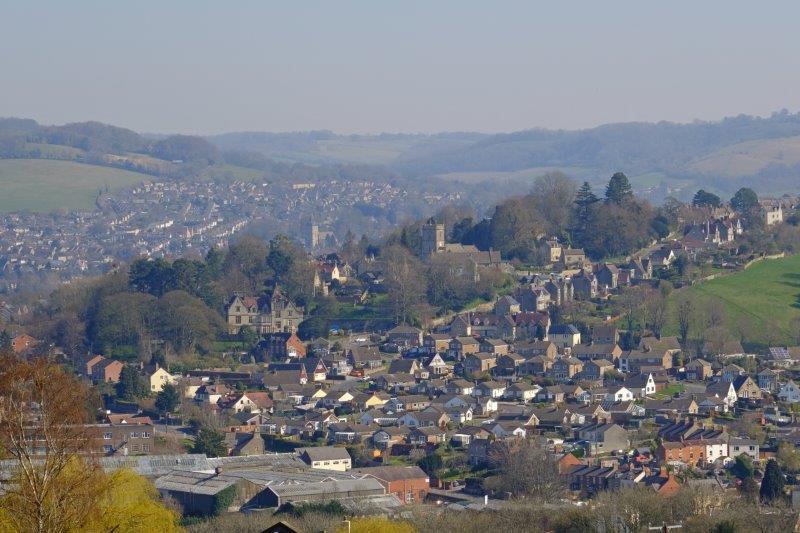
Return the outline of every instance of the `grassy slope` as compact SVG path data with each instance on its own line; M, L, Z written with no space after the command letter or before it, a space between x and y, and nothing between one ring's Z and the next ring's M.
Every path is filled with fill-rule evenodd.
M743 320L752 321L752 338L744 341L760 345L775 344L794 344L792 330L794 321L800 317L800 254L781 259L760 261L744 271L697 284L688 290L703 303L717 297L725 304L729 326L734 333L738 333L739 325ZM669 329L672 334L677 332L676 320L674 316Z
M782 138L754 140L731 145L711 153L693 162L688 165L689 170L705 174L726 177L736 177L755 174L760 170L772 163L791 165L800 162L800 136Z
M84 209L93 207L98 190L107 186L111 189L127 186L154 178L144 174L123 170L68 161L28 159L6 159L0 161L0 212L27 210L39 212L48 212L60 209Z

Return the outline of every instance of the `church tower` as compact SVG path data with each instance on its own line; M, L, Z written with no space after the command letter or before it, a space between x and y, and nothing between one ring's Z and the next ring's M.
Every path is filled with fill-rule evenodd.
M421 229L421 254L423 258L428 258L435 253L445 249L445 229L444 224L438 223L431 217Z

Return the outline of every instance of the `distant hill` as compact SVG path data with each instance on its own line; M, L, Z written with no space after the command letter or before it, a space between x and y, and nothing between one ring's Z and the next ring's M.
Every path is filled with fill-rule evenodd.
M658 198L672 193L686 198L702 186L728 196L745 183L764 193L796 192L800 170L800 116L783 111L766 118L741 115L714 122L672 123L622 123L575 131L537 129L494 135L475 133L445 133L430 135L337 135L329 131L297 133L232 133L209 137L210 141L225 150L242 149L259 152L279 161L320 163L353 162L381 165L408 177L445 176L448 180L465 178L469 180L527 177L552 169L562 169L571 175L600 183L616 170L623 170L630 176L638 192Z
M611 174L621 169L630 177L637 194L657 202L670 195L687 201L700 187L729 198L740 186L748 185L765 195L796 191L800 182L800 115L783 111L764 118L743 115L714 122L672 123L621 123L574 131L536 129L493 135L471 132L412 134L343 135L328 131L278 133L260 132L238 132L202 137L179 135L142 135L131 130L97 122L76 123L57 126L43 126L30 119L0 118L0 159L57 159L128 170L167 179L262 179L291 182L336 179L400 180L406 184L445 187L444 182L482 183L511 190L526 189L537 175L556 169L601 188Z

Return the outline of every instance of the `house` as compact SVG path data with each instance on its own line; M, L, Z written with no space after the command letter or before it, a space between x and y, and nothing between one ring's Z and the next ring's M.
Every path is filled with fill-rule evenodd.
M429 355L440 354L446 353L449 347L451 336L443 333L431 333L424 336L423 341L423 346ZM469 336L468 334L463 336Z
M497 365L497 357L491 353L480 353L469 354L465 358L463 364L464 371L467 376L487 372Z
M606 454L616 451L625 451L630 445L627 431L617 424L611 423L594 423L581 427L577 430L578 438L586 442L587 452L591 455L597 455Z
M17 335L12 338L11 344L11 348L14 353L19 355L35 347L39 344L39 341L35 338L27 334L23 333Z
M728 445L728 453L730 458L734 459L738 456L744 454L748 455L753 461L760 461L760 448L758 443L759 442L753 439L737 437L730 437Z
M525 312L536 311L541 312L547 310L551 302L550 293L544 287L532 285L529 285L518 289L515 293L515 297L520 303L521 310Z
M496 375L509 376L516 375L519 367L525 360L525 357L516 353L509 353L497 357L495 371Z
M625 382L625 386L633 393L636 398L643 398L655 394L657 391L657 386L653 374L649 372L645 374L639 374L629 377Z
M616 265L605 263L596 271L596 277L598 284L605 292L616 289L619 283L619 269Z
M238 334L242 327L247 327L253 329L262 334L281 332L295 333L299 325L304 319L304 309L295 305L284 295L280 288L276 285L269 296L261 299L235 294L229 302L226 308L226 320L229 334Z
M612 344L604 344L594 343L590 345L576 345L572 347L571 355L582 361L586 361L598 359L603 359L614 362L622 355L623 351L616 343Z
M738 365L734 364L730 364L723 367L722 372L722 377L723 381L729 382L733 382L737 378L741 376L745 375L746 371Z
M233 394L220 399L220 407L232 413L262 413L272 411L273 402L268 393L261 391L248 391L243 393Z
M464 359L467 355L476 353L479 351L480 345L479 341L472 337L456 337L450 341L448 349L450 357L460 361Z
M583 377L590 380L601 380L607 371L611 370L615 367L612 362L604 359L596 359L594 360L590 360L584 364L582 371Z
M423 503L430 489L430 480L427 474L417 466L379 466L369 468L353 469L351 473L361 476L361 475L373 477L384 486L386 493L396 496L399 501L404 504Z
M655 351L643 352L631 351L623 354L619 359L619 369L624 372L639 373L643 367L653 367L663 369L667 369L672 368L672 355L666 351Z
M535 400L537 393L542 389L537 385L533 385L520 381L513 384L506 389L505 394L507 398L523 402L529 402Z
M267 334L263 340L258 343L258 350L262 361L284 361L288 359L297 359L306 357L306 347L296 334L292 332L276 332Z
M763 391L773 393L779 390L779 384L778 380L779 376L778 372L768 368L758 372L757 377L758 387Z
M685 365L686 380L695 381L703 381L709 378L713 375L713 371L711 363L703 359L698 358Z
M627 388L623 386L617 386L609 389L606 395L606 401L615 402L623 402L632 401L635 397L633 392Z
M331 390L321 401L322 406L329 409L332 409L352 402L355 398L354 394L350 391L346 390L335 391Z
M760 400L762 397L762 392L756 383L750 376L745 375L739 376L733 380L732 384L739 399L752 400Z
M537 355L529 358L521 363L518 368L518 375L522 376L537 375L543 375L548 372L549 372L552 367L552 361L541 355Z
M563 247L559 242L557 238L553 237L553 238L546 240L543 246L543 248L550 263L556 263L561 261L562 257Z
M342 447L320 446L321 447L301 448L296 450L300 458L313 469L340 471L346 471L351 469L352 465L352 461L347 449Z
M418 328L401 324L390 330L387 332L388 341L399 346L406 346L415 347L422 346L423 342L423 336L422 331Z
M427 396L421 395L403 395L390 399L386 404L387 408L396 411L420 411L425 409L431 405L431 401Z
M470 422L473 419L474 413L473 407L471 406L458 406L446 408L446 412L452 423L463 424Z
M412 429L408 437L409 443L412 444L422 446L428 444L439 444L447 441L446 431L437 426L418 426Z
M103 358L102 360L97 362L91 366L91 378L94 383L115 383L119 382L121 373L124 366L121 362L116 360Z
M617 345L619 341L619 332L616 326L605 323L603 324L597 325L592 328L592 343L602 345Z
M511 296L505 295L497 300L494 306L494 313L500 316L513 315L521 312L521 304Z
M440 354L436 352L430 359L426 364L429 373L433 376L446 376L452 372L452 367L446 363Z
M780 390L778 397L781 401L789 403L796 403L800 402L800 387L792 380L790 380L785 383L781 385Z
M387 371L391 374L396 374L401 373L414 375L420 371L420 363L415 359L396 359L391 362Z
M549 373L555 381L564 381L572 378L572 377L583 369L583 363L579 360L573 357L562 357L555 361L552 366Z
M734 407L738 399L737 391L731 382L723 381L710 384L706 387L706 395L719 399L724 402L728 409L730 409Z
M554 361L558 353L558 347L552 341L536 341L532 342L526 342L516 343L514 347L516 352L526 358L530 358L534 356L543 356L550 361Z
M468 316L464 315L458 315L454 317L449 326L450 336L455 338L462 337L472 337L472 326Z
M447 383L446 388L447 393L451 394L460 395L470 395L473 393L475 385L471 382L461 379L455 379Z
M493 434L487 429L481 426L473 426L469 425L457 430L454 433L451 440L455 446L466 447L474 440L484 440L488 441Z
M506 388L505 384L495 381L485 381L478 384L474 391L474 395L479 397L500 398L504 395Z
M112 415L107 416L107 422L98 424L91 424L86 427L96 440L97 446L106 455L148 455L155 451L154 429L152 420L145 416Z
M581 341L581 335L578 329L573 325L567 324L565 325L552 325L547 332L548 338L551 342L555 343L557 347L564 349L578 345Z
M178 380L178 376L174 376L161 367L157 367L149 376L150 389L151 393L156 393L161 392L165 384L176 384Z
M410 431L407 426L399 426L397 427L384 427L375 431L372 437L373 444L376 449L383 450L389 449L396 444L404 443Z
M496 355L501 355L509 353L509 343L499 339L485 338L480 341L479 351L484 352L490 353Z
M576 299L583 300L589 300L597 297L599 284L596 276L592 273L584 269L571 277Z
M366 369L374 369L383 365L383 358L379 350L378 346L372 345L358 345L351 347L348 351L348 361L353 368Z
M567 268L582 267L586 262L586 257L585 252L581 249L575 249L567 248L562 250L562 262L564 267Z

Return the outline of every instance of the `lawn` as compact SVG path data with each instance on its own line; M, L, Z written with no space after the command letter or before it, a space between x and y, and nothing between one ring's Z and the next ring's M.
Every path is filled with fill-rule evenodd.
M0 212L5 212L26 210L37 212L49 212L61 209L67 210L92 208L99 190L107 187L111 190L132 185L153 177L143 174L125 170L60 160L18 159L2 159L0 163Z
M725 306L729 328L738 337L741 324L746 324L745 335L745 347L755 348L770 345L794 345L797 340L797 321L800 317L800 255L793 255L786 258L760 261L746 270L697 284L687 290L701 302L707 302L715 298L719 299ZM674 335L677 330L677 318L673 316L667 332ZM675 291L672 301L674 314L674 303L680 291Z

